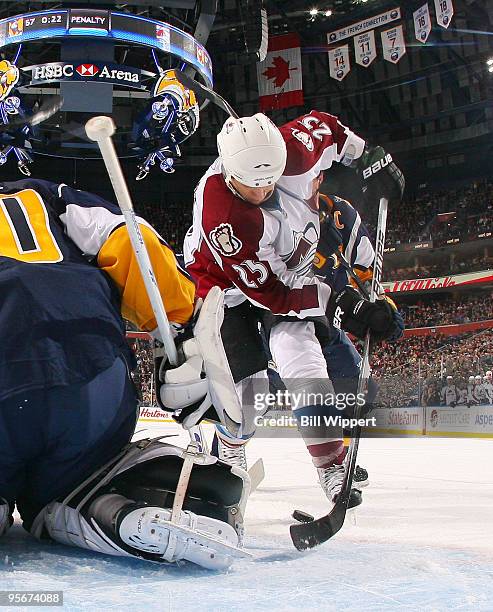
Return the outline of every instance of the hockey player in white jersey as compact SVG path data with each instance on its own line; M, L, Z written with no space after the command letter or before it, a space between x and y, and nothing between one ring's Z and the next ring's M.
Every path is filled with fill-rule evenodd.
M453 382L453 377L449 375L446 379L446 385L443 386L441 392L441 404L444 405L454 407L457 405L458 397L458 389Z
M283 381L290 393L299 397L329 397L334 395L322 349L330 337L329 319L358 337L363 337L369 330L375 340L391 337L397 331L393 308L385 299L369 304L350 286L337 293L310 273L320 233L318 212L308 203L318 187L313 183L321 171L330 167L334 161L347 164L368 162L364 141L327 113L313 111L277 129L265 115L227 119L218 137L219 157L202 178L195 192L194 222L185 239L185 262L197 285L198 295L205 296L213 285L219 285L225 292L226 307L222 336L235 382L256 381L254 389L266 391L258 382L266 379L267 362L258 329L262 324L269 334L269 347ZM334 500L340 490L345 453L341 433L331 428L314 426L300 429L319 476L323 488L329 499ZM371 161L376 171L365 174L369 180L381 178L381 196L401 197L402 173L380 152ZM330 406L306 400L297 406L295 417L318 417L330 411ZM244 438L253 434L253 411L245 402L241 434ZM354 494L350 503L356 505L361 502L361 496Z
M493 404L493 387L492 378L488 376L488 371L485 376L483 378L483 383L484 399L486 404Z
M474 393L475 389L475 377L471 374L468 379L467 390L467 404L468 406L477 405L477 400Z
M485 391L483 383L483 379L482 376L478 374L475 377L474 389L473 394L477 405L485 404Z

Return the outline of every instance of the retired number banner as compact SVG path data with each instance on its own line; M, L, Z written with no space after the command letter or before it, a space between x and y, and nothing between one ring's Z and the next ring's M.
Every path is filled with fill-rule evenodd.
M364 67L368 67L373 62L377 55L376 49L375 34L373 29L368 32L360 34L354 37L354 46L356 63Z
M402 25L400 25L381 32L383 55L384 59L395 64L399 61L406 52L406 48L404 38Z
M454 14L454 9L452 0L435 0L435 9L437 24L444 28L448 28L450 24L452 17Z
M345 78L350 71L349 54L349 45L344 45L328 51L329 61L329 72L331 77L336 80L341 81Z
M426 42L431 32L431 20L428 3L426 3L414 12L413 13L414 26L415 32L415 36L418 41L424 43Z

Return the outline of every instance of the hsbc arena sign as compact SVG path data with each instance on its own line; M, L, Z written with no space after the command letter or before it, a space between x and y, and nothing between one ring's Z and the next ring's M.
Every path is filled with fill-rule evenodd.
M54 62L30 66L22 69L24 73L30 73L31 81L25 85L28 87L63 81L86 81L110 83L116 85L145 90L146 86L142 83L142 76L154 77L154 74L137 68L109 63L82 61L69 63L61 62Z

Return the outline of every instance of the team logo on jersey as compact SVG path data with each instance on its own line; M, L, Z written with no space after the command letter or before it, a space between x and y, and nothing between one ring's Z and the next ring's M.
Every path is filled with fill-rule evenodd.
M0 100L2 101L6 99L10 93L12 89L17 83L19 79L19 71L17 67L7 60L2 60L0 63Z
M293 239L294 247L291 253L284 259L288 269L300 273L304 273L310 269L316 252L316 247L319 237L317 230L314 224L311 222L307 224L302 232L297 232L293 231Z
M241 241L234 235L232 226L227 223L222 223L216 227L209 233L209 237L214 247L221 253L226 256L231 256L237 254L243 246Z
M291 127L292 134L295 138L299 140L307 149L310 153L314 150L314 146L312 137L308 134L297 129Z

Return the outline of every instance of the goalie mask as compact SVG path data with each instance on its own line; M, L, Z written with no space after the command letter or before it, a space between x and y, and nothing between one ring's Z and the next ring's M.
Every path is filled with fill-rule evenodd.
M163 135L167 134L172 146L178 145L191 136L197 129L199 125L199 109L196 97L194 92L184 87L176 78L174 70L168 70L162 73L154 88L152 107L152 118L163 127Z

